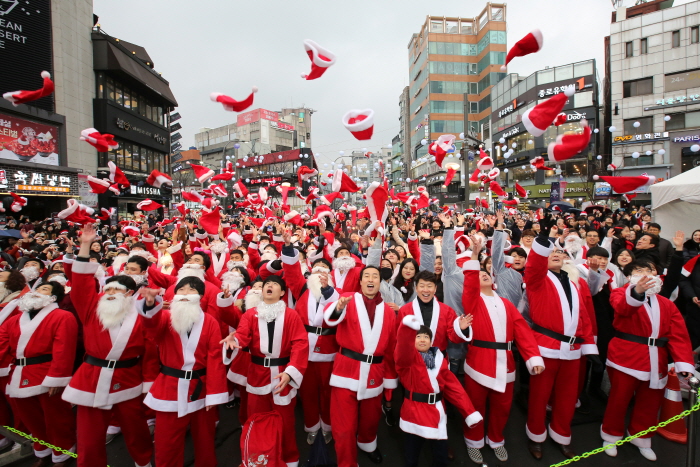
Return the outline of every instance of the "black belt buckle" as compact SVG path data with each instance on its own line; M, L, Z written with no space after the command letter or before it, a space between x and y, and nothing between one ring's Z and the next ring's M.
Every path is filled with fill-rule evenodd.
M365 363L372 364L374 359L374 356L372 355L366 355Z
M427 403L431 405L435 405L437 401L437 393L432 393L428 394L428 401Z
M263 365L265 368L269 368L271 365L271 358L266 356L263 360Z
M183 378L182 379L188 380L188 381L192 379L193 375L193 370L185 370L184 373L185 373Z
M26 359L27 361L26 357L21 357L23 358L17 358L17 366L27 366Z
M569 336L569 340L568 342L571 347L573 347L575 345L576 341L576 336Z
M322 327L316 327L315 329L315 333L317 336L321 336L323 331Z
M117 362L117 360L107 360L107 369L115 369Z
M657 339L652 337L649 337L648 340L647 345L650 346L657 346Z

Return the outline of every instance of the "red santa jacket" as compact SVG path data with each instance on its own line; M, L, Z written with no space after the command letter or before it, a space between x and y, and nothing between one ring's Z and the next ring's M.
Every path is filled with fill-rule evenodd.
M416 317L409 314L404 317L397 333L395 356L396 369L402 384L407 392L423 394L440 394L457 408L468 426L473 426L483 420L482 415L476 410L456 376L450 371L446 360L440 351L435 352L435 368L429 369L415 346L416 332L422 324ZM400 412L400 428L405 432L414 434L427 439L447 439L445 404L441 401L432 404L405 398Z
M545 247L535 241L528 256L525 270L524 279L529 306L530 317L533 323L563 335L583 338L583 343L571 345L538 332L534 332L541 356L554 359L571 360L579 359L582 354L597 354L598 350L594 342L591 326L582 296L573 282L569 280L572 299L572 304L570 308L565 292L559 279L548 270L548 258L553 246Z
M236 331L236 340L242 348L248 347L251 359L257 357L281 358L290 357L290 362L283 365L274 365L266 366L257 364L251 361L248 366L246 391L253 394L263 395L272 393L274 388L280 381L275 377L282 373L287 373L291 378L290 382L281 393L273 395L274 403L278 405L288 405L296 395L297 390L301 384L308 363L308 341L306 337L306 332L297 313L289 307L275 319L274 336L269 336L267 323L258 317L256 309L249 310L244 314ZM268 351L271 338L272 340L272 352ZM236 348L234 355L240 351Z
M435 298L433 298L433 310L431 322L426 324L423 319L418 301L420 299L416 298L399 309L397 322L399 330L404 316L415 316L421 325L425 324L430 328L433 334L431 345L436 347L443 352L447 350L448 340L457 343L462 343L462 338L457 334L456 329L459 329L457 314L452 308L445 304L440 302Z
M69 312L60 309L53 303L41 309L34 318L30 319L29 313L16 314L6 320L0 327L0 368L5 368L10 364L14 365L6 392L10 397L25 398L47 393L50 387L65 387L70 381L74 364L78 327L74 316ZM23 366L15 364L15 359L38 357L51 354L51 361ZM18 305L16 300L7 305L3 311L9 312Z
M13 299L10 302L4 303L0 312L0 325L1 325L10 318L21 314L21 312L16 306L16 302L15 304ZM12 368L13 363L8 355L5 360L5 364L0 368L0 378L4 377L6 381L9 374ZM5 386L0 385L0 389ZM12 304L12 306L6 306Z
M516 341L518 349L524 359L529 372L534 375L534 366L544 366L544 362L539 352L538 346L532 331L523 317L511 302L498 296L494 291L494 296L488 296L481 293L479 276L480 266L477 260L469 260L464 265L465 274L462 300L465 314L473 314L473 322L469 329L471 339L482 341L506 343ZM471 345L468 350L464 365L465 373L481 385L502 393L506 391L506 384L515 381L515 365L511 350L492 349Z
M199 379L194 378L188 380L160 373L146 396L144 403L156 411L169 412L177 412L180 417L208 406L218 405L228 401L225 367L222 358L220 342L221 338L219 323L207 313L202 313L191 329L189 336L185 333L180 334L173 330L170 324L170 312L162 309L162 298L156 297L156 307L144 312L144 298L136 299L136 308L146 319L144 323L148 337L154 340L158 347L161 364L168 367L186 371L206 369L206 374ZM202 383L199 397L196 401L191 399L200 381Z
M96 292L94 273L99 266L97 263L77 260L73 265L73 284L78 293L74 294L73 301L78 317L83 326L85 350L87 355L103 360L118 361L138 359L137 364L126 368L113 368L96 366L88 363L82 363L61 397L72 404L109 409L114 404L138 397L148 390L158 374L159 364L154 344L145 338L144 318L134 309L125 318L121 326L108 330L104 328L97 315L97 305L102 295ZM153 347L147 353L146 346Z
M360 275L364 266L357 266L347 271L345 274L341 274L339 270L335 269L331 270L331 274L335 289L340 294L360 292Z
M337 301L328 304L324 312L324 321L331 326L337 326L336 339L341 349L341 353L336 354L330 385L355 391L359 400L375 397L381 394L384 388L395 389L398 382L394 364L394 352L396 335L395 314L391 308L383 302L377 303L373 325L371 326L362 293L342 295L352 297L338 317L333 319ZM362 362L341 354L342 348L366 355L383 358L381 363L370 363Z
M667 381L667 366L669 354L675 363L676 372L694 372L692 347L684 319L673 302L657 294L651 296L645 301L637 301L630 293L633 288L630 284L612 291L610 301L615 313L613 324L615 330L645 338L668 338L668 343L663 347L646 345L614 337L608 346L607 365L643 381L649 381L651 389L663 389Z
M296 301L295 309L307 331L309 346L309 361L322 362L333 361L338 350L338 346L335 335L335 329L325 324L323 317L326 304L337 301L339 297L338 291L334 291L332 296L327 300L321 293L318 297L307 287L306 280L302 273L297 250L294 248L294 256L288 256L283 253L281 257L285 276L290 291ZM333 334L322 334L329 331ZM321 328L321 334L316 331Z

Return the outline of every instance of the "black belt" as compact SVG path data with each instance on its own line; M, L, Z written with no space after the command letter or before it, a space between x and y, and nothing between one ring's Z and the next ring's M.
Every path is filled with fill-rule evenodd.
M306 325L304 326L307 332L315 334L319 336L334 335L336 334L337 330L336 328L325 328Z
M176 368L168 367L162 364L159 372L165 375L187 380L197 379L198 380L193 393L190 398L190 401L194 401L198 400L203 386L201 377L206 375L207 371L206 367L196 370L181 370Z
M512 348L513 341L505 342L497 342L477 340L472 340L471 345L478 347L490 349L501 350L506 350L510 351Z
M532 330L549 337L563 342L569 343L569 345L580 344L584 342L584 338L573 336L568 336L551 330L538 325L533 322L531 326Z
M345 348L341 348L340 353L343 355L358 361L371 364L378 364L383 362L383 356L365 355Z
M45 354L37 356L26 358L19 358L14 360L14 364L17 366L25 366L39 364L48 362L52 361L52 354Z
M442 400L442 393L437 393L425 394L421 393L413 392L406 390L404 393L404 398L412 400L418 402L427 403L433 405L437 402Z
M94 366L112 369L130 368L136 366L140 359L141 356L125 360L108 360L102 359L86 354L84 360L87 363Z
M628 341L645 345L650 346L665 347L669 340L668 338L656 338L639 336L622 332L616 330L614 336L621 339Z
M290 361L290 357L273 358L269 357L262 357L256 356L251 354L251 362L255 364L263 366L267 368L273 366L280 366L288 364Z

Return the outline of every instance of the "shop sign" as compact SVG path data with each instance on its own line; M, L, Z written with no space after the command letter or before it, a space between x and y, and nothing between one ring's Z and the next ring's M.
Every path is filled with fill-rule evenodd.
M612 192L612 189L610 185L606 182L596 182L594 186L594 189L595 197L604 197L611 196Z
M121 118L118 117L114 120L117 127L125 131L133 131L142 134L146 136L151 137L158 143L162 145L166 144L167 138L161 134L155 133L149 131L136 126L133 124Z
M270 183L281 182L283 179L283 177L271 177L273 178L257 179L249 179L249 182L246 183L253 184Z
M277 128L281 130L292 131L294 130L294 126L283 122L278 122L272 121L270 126Z
M271 111L264 109L257 109L251 111L240 114L237 117L237 126L239 127L256 122L262 119L267 120L273 122L279 122L279 116L277 112Z
M613 144L625 144L639 142L643 142L657 140L665 140L669 138L669 132L657 132L655 133L651 133L632 135L617 136L613 138Z
M511 104L508 105L502 109L498 112L498 117L501 118L513 112L517 107L517 99L514 99Z
M91 188L88 182L88 175L84 174L78 174L78 187L81 199L81 203L89 207L94 208L98 207L98 194L91 191Z
M508 131L503 133L500 138L504 138L506 139L511 136L515 135L522 132L523 130L524 129L519 126L521 125L517 125Z
M551 192L551 184L547 184L545 185L537 185L527 186L523 187L526 188L531 197L539 198L542 197L548 197ZM565 190L565 194L585 194L591 188L590 184L586 183L567 183Z
M6 170L0 170L0 189L8 189L16 191L32 191L55 192L62 192L66 193L70 192L71 180L71 176L55 175L48 175L36 172L17 170L10 178Z
M566 120L567 122L574 121L579 121L587 118L585 110L584 112L573 111L565 114L566 116Z
M700 141L700 135L686 135L684 136L677 136L673 138L672 142L675 143L679 143L696 142Z
M59 166L58 143L59 128L57 126L41 124L36 122L0 113L0 159L29 162Z
M686 97L685 95L673 97L657 100L656 103L657 106L664 106L681 104L685 104L700 103L700 94L693 94Z
M580 91L584 89L585 85L585 76L570 83L552 87L553 88L543 88L539 90L537 94L539 98L556 95L562 92L565 92L568 87L574 85L576 90Z
M158 196L162 196L160 188L149 186L138 186L132 183L130 186L130 193L133 195L139 195Z

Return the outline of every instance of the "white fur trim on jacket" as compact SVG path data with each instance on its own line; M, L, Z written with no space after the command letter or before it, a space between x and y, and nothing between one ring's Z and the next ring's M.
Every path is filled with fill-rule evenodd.
M471 325L467 330L467 335L464 334L459 325L459 317L457 317L453 322L453 327L457 335L465 341L468 342L472 340L472 334Z
M416 331L420 330L420 326L421 326L419 321L415 316L411 315L406 315L403 319L402 321L403 325L404 325Z

